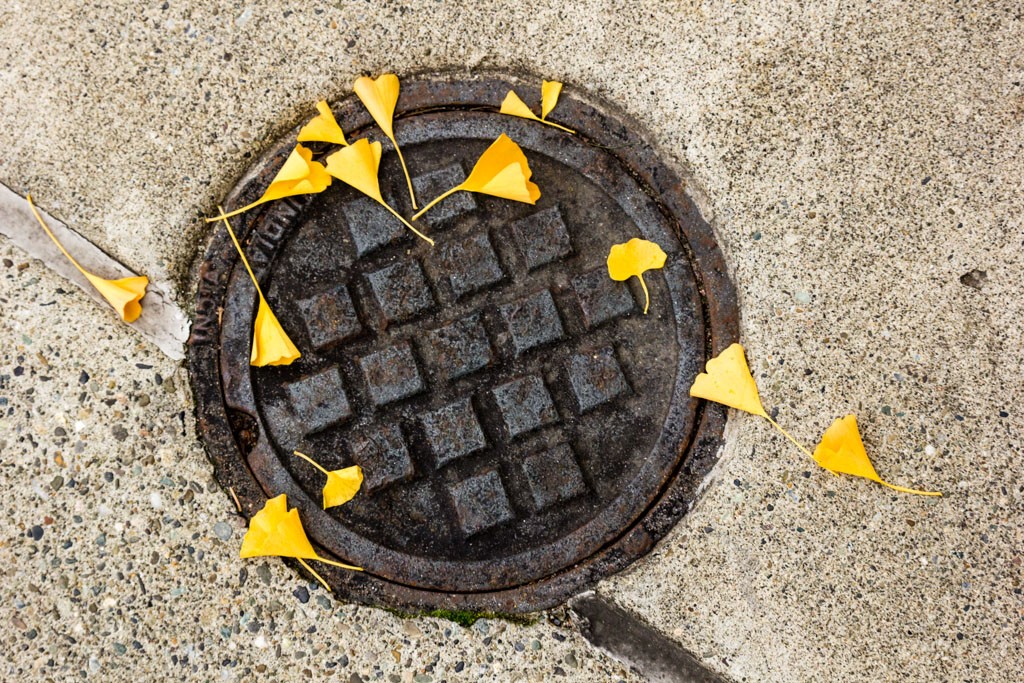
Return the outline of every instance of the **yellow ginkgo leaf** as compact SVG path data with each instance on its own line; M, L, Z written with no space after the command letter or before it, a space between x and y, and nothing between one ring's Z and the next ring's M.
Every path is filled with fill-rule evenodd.
M501 104L500 113L538 121L542 120L534 113L529 108L515 92L514 90L510 90Z
M58 240L44 221L35 206L29 194L26 198L35 217L46 233L58 248L84 277L91 283L119 314L123 321L131 323L137 320L142 310L140 301L144 296L149 280L144 276L136 276L112 280L102 278L87 271L72 257Z
M380 189L378 175L382 149L380 141L371 143L365 139L360 139L351 145L333 153L326 158L326 164L325 168L327 173L383 204L384 202Z
M353 86L353 90L377 124L388 138L393 137L393 118L394 112L400 92L400 82L395 74L383 74L375 80L365 76L357 79Z
M570 133L576 133L571 129L548 120L547 116L557 103L562 87L561 82L549 81L543 81L542 88L542 101L541 108L542 114L538 117L513 90L509 91L501 104L500 113L519 117L547 124Z
M326 101L319 101L316 106L320 114L300 129L296 140L302 142L327 142L342 145L348 145L343 133Z
M541 119L546 119L547 115L553 110L556 105L563 86L561 82L544 80L542 83L542 108Z
M358 466L352 466L329 472L323 490L323 502L326 509L347 503L358 493L363 481L362 469Z
M393 126L393 117L400 90L399 80L395 74L383 74L375 80L368 77L362 77L357 79L353 87L354 91L379 127L391 141L399 157L406 178L413 209L417 208L412 182L404 158L395 138Z
M259 303L255 320L250 360L252 366L287 365L299 358L301 354L284 331L265 298L253 271L222 208L218 207L222 214L217 218L222 219L241 259L257 291Z
M626 243L613 245L610 250L607 260L607 264L609 275L613 280L622 281L626 280L633 276L638 278L645 295L645 302L644 315L648 312L650 301L649 293L642 273L652 269L659 269L664 266L667 256L658 244L637 238L633 238Z
M312 160L312 151L300 145L296 145L284 164L260 198L253 203L223 215L231 217L249 210L264 203L290 196L320 193L331 184L331 177L326 171L323 164ZM222 216L205 219L209 222L220 220Z
M355 571L363 571L360 568L320 557L313 548L304 530L297 509L287 510L287 494L281 494L276 497L268 500L262 509L253 516L242 542L240 553L241 558L274 556L295 558L330 592L329 587L322 577L304 561L308 559Z
M445 198L458 191L465 191L481 193L530 204L534 204L540 196L540 191L537 185L529 180L532 174L525 155L520 147L505 134L501 134L479 158L466 180L461 184L447 191L432 201L413 217L414 220L423 215L426 211Z
M418 236L433 245L434 241L413 226L384 200L380 189L378 175L382 149L380 141L371 143L365 139L360 139L349 146L335 152L326 158L326 172L377 201L397 218L408 228Z
M699 373L689 391L691 396L716 402L746 412L763 417L800 450L809 457L813 457L809 450L802 445L769 415L763 407L756 384L749 369L743 347L738 343L734 343L706 363L706 373Z
M299 559L317 559L317 555L307 537L296 509L288 510L286 493L266 501L264 508L255 514L250 521L249 528L243 539L240 551L240 558L271 556L289 557Z
M880 478L869 459L858 429L855 415L851 414L834 421L824 434L813 454L813 458L818 464L834 473L841 473L869 479L897 491L926 496L941 496L940 492L922 491L889 484Z
M352 466L332 471L328 471L309 456L294 450L293 454L305 460L319 470L328 478L323 488L323 506L325 510L349 502L358 493L363 481L363 474L360 466Z
M261 292L258 309L254 325L254 330L250 361L251 365L259 367L267 366L288 365L302 356L285 332Z
M113 280L107 280L84 271L84 274L93 285L118 312L124 321L130 323L136 321L141 314L142 310L140 301L144 296L149 282L147 276L136 276Z
M698 374L689 392L691 396L705 399L760 416L767 417L761 401L757 387L746 361L743 346L735 342L706 364L706 372Z

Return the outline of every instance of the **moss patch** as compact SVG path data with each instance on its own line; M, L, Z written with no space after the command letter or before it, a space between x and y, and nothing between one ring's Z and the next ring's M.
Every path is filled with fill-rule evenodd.
M408 613L388 608L388 611L402 618L432 617L451 621L467 629L481 619L500 620L523 626L529 626L534 624L538 621L538 617L494 612L477 612L462 610L453 610L441 609L416 613Z

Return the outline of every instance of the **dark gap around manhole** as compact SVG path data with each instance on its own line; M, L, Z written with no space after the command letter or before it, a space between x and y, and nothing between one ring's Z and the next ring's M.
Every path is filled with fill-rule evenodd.
M227 409L227 416L232 433L236 436L238 446L243 456L248 456L252 451L258 441L259 431L258 421L250 415L240 410L232 409Z
M710 356L737 339L736 298L712 232L683 190L684 185L619 112L580 93L564 93L555 117L581 129L579 137L493 111L509 89L527 93L536 83L489 75L474 77L425 76L403 80L395 127L422 204L463 180L478 156L502 132L523 147L542 195L535 206L479 195L457 194L437 206L420 222L438 242L432 250L371 200L338 182L319 195L282 199L236 218L235 226L271 306L304 355L291 366L255 368L248 365L255 302L252 287L224 231L215 231L201 265L189 365L203 440L222 484L234 491L249 516L270 496L285 493L320 553L366 568L361 574L326 568L321 572L340 597L406 611L445 609L518 613L557 605L642 556L687 512L718 453L726 411L688 398L689 383ZM645 276L652 295L651 315L643 316L639 287L609 279L603 262L611 245L633 237L655 240L670 254L665 268ZM330 469L358 463L365 472L364 490L347 505L324 511L320 504L321 475L291 455L292 449L310 453ZM295 142L291 135L279 143L231 198L229 210L257 199ZM383 194L404 216L412 213L396 153L385 141L380 176ZM350 97L332 107L347 136L382 139L359 103Z

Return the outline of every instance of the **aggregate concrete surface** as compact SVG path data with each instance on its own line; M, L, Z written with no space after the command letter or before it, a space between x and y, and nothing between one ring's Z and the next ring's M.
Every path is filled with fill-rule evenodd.
M809 447L835 417L855 411L878 473L893 483L944 491L940 500L901 495L863 480L828 475L754 416L732 414L721 462L696 508L650 556L597 588L726 676L745 681L1007 681L1024 669L1022 413L1024 241L1024 20L1019 3L784 2L390 2L282 3L86 2L4 2L0 18L0 181L35 201L132 269L176 286L179 304L190 304L189 268L209 229L201 220L271 140L309 116L316 99L342 97L362 72L490 68L534 73L596 92L632 113L690 184L718 235L739 292L743 341L767 407ZM336 603L277 560L241 561L236 557L244 525L218 486L195 436L185 370L41 264L0 239L0 621L0 678L14 680L333 680L352 681L531 680L632 681L641 676L588 646L558 610L527 626L486 619L471 628Z

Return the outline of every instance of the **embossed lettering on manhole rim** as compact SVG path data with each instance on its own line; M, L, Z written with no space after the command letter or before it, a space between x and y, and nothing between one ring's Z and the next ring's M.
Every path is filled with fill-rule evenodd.
M720 443L725 411L688 398L688 385L709 357L736 339L735 297L713 236L675 175L613 109L568 88L556 110L559 120L579 130L579 136L495 112L507 90L536 91L539 80L434 76L404 80L395 129L422 203L462 181L482 151L503 131L523 147L543 196L535 206L460 192L432 209L420 223L438 243L431 249L371 200L338 182L322 194L277 201L236 219L249 257L271 305L304 355L291 366L254 368L247 364L257 298L226 234L218 228L202 262L190 361L201 431L221 484L234 490L249 517L271 496L286 493L320 552L366 568L362 574L319 567L340 597L405 609L452 608L522 612L555 605L641 556L687 511ZM669 254L665 269L646 274L653 304L644 316L639 283L610 280L604 263L610 246L638 236L655 241ZM364 489L351 503L326 511L320 509L322 475L291 454L294 448L313 455L330 470L357 463L365 469ZM258 197L295 142L289 134L231 196L232 209ZM386 141L380 178L385 197L405 215L412 213L397 155ZM333 108L349 139L383 138L356 100L345 100Z

